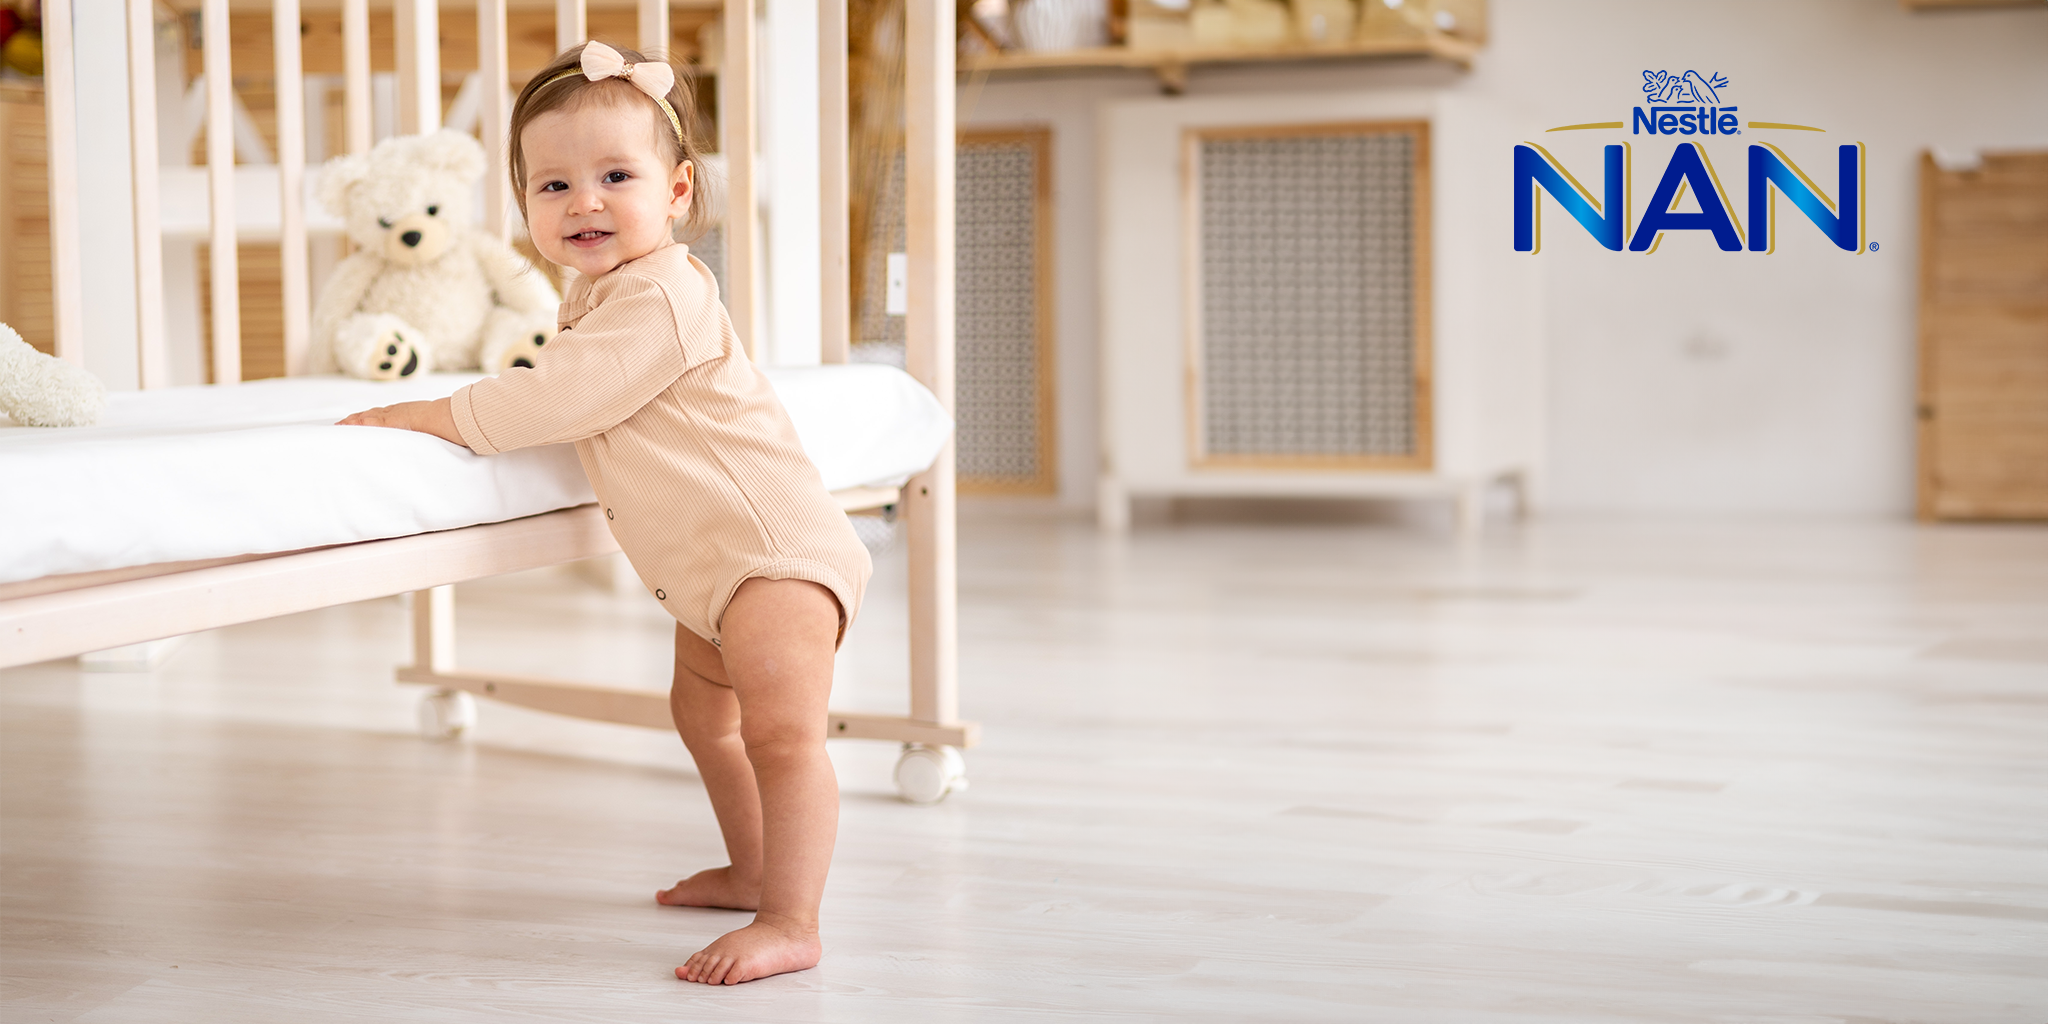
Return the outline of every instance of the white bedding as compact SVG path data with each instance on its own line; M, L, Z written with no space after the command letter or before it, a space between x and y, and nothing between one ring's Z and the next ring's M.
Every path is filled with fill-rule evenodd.
M113 394L97 425L81 428L29 428L0 419L0 582L140 565L282 551L415 534L517 518L594 501L572 447L560 445L484 457L425 434L331 425L342 415L372 406L445 396L479 376L439 374L390 384L322 376ZM930 392L893 367L861 364L767 370L827 488L892 485L931 465L953 425Z

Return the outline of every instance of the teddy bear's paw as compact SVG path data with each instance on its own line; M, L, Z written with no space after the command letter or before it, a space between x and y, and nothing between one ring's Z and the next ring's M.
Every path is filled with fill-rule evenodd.
M547 332L536 331L529 334L523 334L516 341L501 352L497 357L498 365L491 369L500 373L514 367L534 369L541 350L545 345L549 336Z
M97 378L79 366L41 353L26 343L12 328L0 323L0 412L20 425L44 427L81 426L93 423L106 405L105 388Z
M422 361L417 347L401 332L394 330L385 332L378 340L378 349L366 375L370 380L391 380L413 376L421 369Z
M534 368L540 363L541 354L557 332L553 312L523 313L501 307L493 310L486 320L480 352L482 368L487 373L500 374L514 368Z

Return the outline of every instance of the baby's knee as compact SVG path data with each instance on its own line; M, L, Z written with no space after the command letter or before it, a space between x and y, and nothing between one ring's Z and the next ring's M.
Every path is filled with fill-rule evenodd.
M822 722L816 730L795 722L762 722L750 721L743 718L740 727L740 734L749 759L757 766L789 763L822 754L824 742Z

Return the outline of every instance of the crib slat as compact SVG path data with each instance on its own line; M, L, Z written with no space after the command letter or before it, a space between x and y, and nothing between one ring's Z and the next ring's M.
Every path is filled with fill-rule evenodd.
M345 88L344 101L347 153L366 154L372 146L371 74L368 5L367 0L343 0L343 57Z
M670 15L668 0L638 0L638 31L637 48L651 57L666 58L671 48L670 37Z
M726 263L724 291L735 333L752 359L760 360L759 329L761 324L758 284L759 234L755 161L758 128L755 86L757 52L755 0L725 0L723 14L723 52L718 84L720 111L721 150L727 173L726 210L723 227Z
M206 153L209 178L210 252L213 372L214 383L235 383L241 380L241 353L233 125L232 69L228 0L204 0L202 11L202 34L206 105Z
M304 91L299 0L273 0L276 121L280 194L280 257L285 373L291 375L305 374L310 327L309 255L304 204L305 153Z
M954 410L955 4L912 1L906 5L906 201L909 310L906 319L907 370L932 391L949 413ZM957 719L957 607L954 444L950 439L931 469L913 478L905 488L910 572L911 644L911 716L923 722L948 723Z
M556 0L556 46L558 53L587 40L587 18L585 0Z
M155 44L154 10L151 0L127 0L131 154L139 367L139 384L144 389L165 386L170 383L166 340L160 211L158 134L156 121Z
M439 53L438 0L394 0L399 97L399 130L401 134L422 134L432 132L440 126L442 114Z
M819 52L821 315L820 361L827 364L848 362L851 346L849 125L848 60L848 0L819 0L818 30Z
M79 210L74 37L70 0L44 0L43 11L44 87L53 291L54 349L57 356L82 366L85 362Z
M482 144L488 159L484 182L483 222L487 230L501 239L508 237L509 184L506 173L507 135L509 121L506 94L509 76L507 12L505 0L477 0L478 59L481 93L479 116Z
M396 115L393 127L396 134L413 134L417 107L413 100L414 71L416 67L416 44L414 28L412 0L392 0L393 24L393 46L395 71Z

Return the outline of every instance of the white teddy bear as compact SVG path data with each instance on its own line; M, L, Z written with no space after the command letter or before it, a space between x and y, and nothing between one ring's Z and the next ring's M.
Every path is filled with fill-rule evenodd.
M320 202L345 220L348 237L361 248L338 264L313 309L311 346L312 370L375 379L394 379L434 370L482 369L493 374L513 365L532 365L532 356L555 332L559 298L550 283L513 249L475 225L469 214L472 192L487 163L482 147L467 134L445 129L428 135L387 138L365 156L340 157L324 165L317 182Z
M92 424L107 404L104 385L86 369L42 353L26 343L14 329L0 323L0 412L23 426L79 426Z

